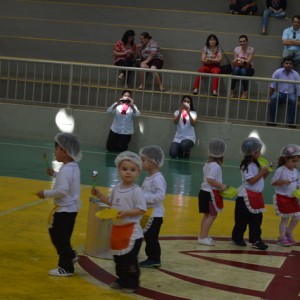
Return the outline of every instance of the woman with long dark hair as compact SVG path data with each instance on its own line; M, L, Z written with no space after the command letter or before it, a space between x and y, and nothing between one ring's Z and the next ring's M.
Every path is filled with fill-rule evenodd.
M191 97L187 95L182 97L181 104L178 109L174 113L174 123L176 124L177 128L174 138L170 147L169 154L172 158L189 158L191 149L194 146L196 137L195 136L195 132L194 127L197 121L197 114L193 106L193 102Z
M113 50L114 58L114 65L128 67L133 67L134 65L137 49L136 45L134 41L135 33L133 30L127 30L123 35L122 39L118 41L115 45ZM119 74L118 78L123 81L126 77L126 85L128 85L129 77L131 72L126 72L126 70L121 70L120 74Z

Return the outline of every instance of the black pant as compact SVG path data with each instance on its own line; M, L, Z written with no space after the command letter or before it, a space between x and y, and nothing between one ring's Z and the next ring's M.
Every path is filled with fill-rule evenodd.
M69 213L65 212L56 212L53 217L52 228L49 228L49 232L52 242L56 249L59 256L58 266L62 268L66 271L72 273L74 272L74 268L72 260L77 256L71 245L71 237L73 232L75 221L78 212Z
M235 225L232 232L232 240L235 242L239 242L243 241L244 234L248 224L249 226L249 242L254 243L261 240L261 226L263 218L263 214L261 213L255 214L250 212L246 206L243 197L239 197L236 199L235 210Z
M161 217L155 217L150 227L144 234L144 238L146 243L145 252L149 260L156 262L160 262L161 253L161 249L160 244L158 239L161 226L163 222L163 218Z
M131 139L131 135L120 134L116 133L111 130L110 130L107 141L106 146L107 150L109 151L118 152L122 152L127 150L128 149L128 145Z
M122 288L135 289L139 288L139 284L140 270L138 260L138 254L140 250L142 243L142 238L136 240L133 248L130 252L124 255L114 255L114 258L116 274L118 277L117 281Z
M125 60L120 60L115 63L115 65L120 66L129 67L133 67L134 63L134 60L132 59L123 59ZM128 85L129 79L129 78L133 72L132 71L122 70L121 69L121 73L123 73L126 78L126 82Z
M246 15L250 14L250 12L254 14L257 10L258 9L257 6L254 6L247 9L246 11L242 12L241 10L243 6L237 4L233 4L229 6L230 10L233 10L239 12L240 14L244 14Z

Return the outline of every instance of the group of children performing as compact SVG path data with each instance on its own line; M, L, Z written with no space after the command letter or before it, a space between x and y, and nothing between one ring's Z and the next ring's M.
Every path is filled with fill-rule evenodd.
M242 184L239 188L237 197L235 203L234 219L235 223L232 232L232 242L238 246L247 246L243 236L248 225L249 227L249 242L254 249L265 250L269 247L261 240L261 225L265 208L263 196L264 180L269 174L270 170L270 166L261 166L258 160L261 155L261 150L263 145L260 140L254 137L249 137L242 142L241 149L243 158L240 164L240 169L242 180ZM272 178L271 183L275 188L275 194L273 197L273 201L276 213L281 219L279 227L279 236L277 244L281 246L290 246L296 244L293 235L293 231L297 224L300 218L300 206L297 198L293 194L300 186L300 178L299 173L296 167L300 157L300 146L293 144L289 144L281 149L280 155L277 168ZM222 166L226 145L222 139L214 138L209 141L208 150L208 159L203 168L204 178L199 195L199 212L204 214L200 228L200 234L198 238L198 243L203 245L214 246L214 241L208 234L218 212L222 211L223 205L222 191L227 190L227 186L223 184L221 164Z
M110 242L111 250L114 258L117 280L111 284L111 288L118 289L126 293L134 293L139 286L140 267L150 268L161 266L161 248L158 238L164 215L164 207L162 202L165 198L167 185L160 169L164 162L164 152L159 146L151 145L142 148L138 154L128 151L121 152L115 159L115 164L118 170L120 181L112 190L109 197L105 195L97 188L92 187L92 194L113 208L118 210L117 218L113 219ZM57 173L49 166L47 170L48 175L55 177L53 189L40 191L35 194L40 198L54 197L54 206L49 219L49 232L51 240L57 251L59 258L57 268L50 270L48 275L64 277L74 275L74 263L79 259L71 245L71 237L80 203L80 174L78 162L81 158L80 143L75 135L67 133L60 133L55 138L55 156L57 161L63 164L61 168ZM148 174L140 188L135 182L143 168ZM138 262L138 255L144 238L145 245L146 260ZM146 211L150 211L142 228L141 220Z
M166 193L166 182L160 170L164 162L164 152L159 146L151 145L142 148L138 154L128 151L121 152L114 160L120 177L120 182L112 190L110 196L104 195L98 188L92 187L92 195L96 197L113 208L118 210L117 218L113 219L110 241L111 250L114 258L117 279L111 284L111 288L118 289L126 293L134 293L139 286L140 267L161 267L161 249L159 241L159 234L164 215L164 207L162 203ZM49 271L48 275L57 276L72 276L74 272L74 264L78 258L70 242L78 210L80 206L80 174L78 162L81 158L80 144L76 136L68 133L60 133L55 138L55 152L56 160L64 165L56 174L50 166L46 173L56 178L53 189L36 192L39 198L54 197L54 208L49 219L49 234L59 256L58 267ZM244 235L247 225L249 226L249 241L255 249L265 250L269 247L261 240L262 213L264 209L264 202L262 194L264 186L264 180L269 173L268 166L262 167L257 160L261 154L262 143L259 139L250 137L243 141L241 148L244 157L240 165L242 180L242 185L239 189L235 210L235 223L232 233L232 242L239 246L246 246ZM295 243L292 233L300 217L300 208L297 197L291 196L300 184L300 177L296 167L300 154L300 147L292 144L284 147L281 151L277 169L272 180L272 184L275 188L274 204L277 213L281 218L279 229L280 235L277 243L282 246L289 246ZM203 181L199 194L199 212L204 214L197 243L210 246L214 245L214 241L209 235L209 231L218 213L223 207L223 199L220 192L227 190L227 185L223 184L221 167L226 148L224 141L218 138L214 138L209 141L208 148L208 159L203 168ZM146 260L138 262L138 256L143 240L145 241ZM142 169L148 173L141 187L135 183ZM148 216L141 225L142 216Z

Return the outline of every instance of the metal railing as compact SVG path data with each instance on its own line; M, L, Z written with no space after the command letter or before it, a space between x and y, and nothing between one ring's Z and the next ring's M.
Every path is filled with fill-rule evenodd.
M89 64L27 59L0 57L0 100L4 102L68 107L66 108L106 109L112 102L121 97L121 93L125 88L124 82L120 82L118 76L121 70L126 70L126 79L130 76L128 86L132 93L136 104L142 113L151 114L173 115L173 112L177 109L183 95L190 94L195 77L200 73L169 70L144 70L146 74L143 91L138 89L139 83L140 68L125 68L109 65ZM198 95L193 95L194 107L198 114L199 118L241 123L265 124L268 120L268 109L269 87L272 78L248 77L249 85L249 99L230 98L231 82L233 78L238 79L235 93L240 96L242 89L241 80L246 77L226 75L201 74L201 82ZM277 106L277 124L286 126L287 105ZM153 72L157 72L162 78L166 91L161 92L155 83ZM211 91L212 77L219 77L218 96L212 96ZM298 118L295 124L300 124ZM289 83L298 83L290 81Z

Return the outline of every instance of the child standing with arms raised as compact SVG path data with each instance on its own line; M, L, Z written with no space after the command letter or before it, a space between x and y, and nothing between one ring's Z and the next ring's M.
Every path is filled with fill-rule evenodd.
M215 244L213 239L208 235L210 229L213 223L217 216L218 212L222 211L223 207L223 199L221 195L220 196L220 191L225 191L228 187L222 183L222 171L221 166L226 148L226 146L223 140L218 138L214 138L209 141L208 150L208 160L205 164L203 168L204 177L200 192L199 191L198 200L199 212L204 214L201 222L200 229L200 234L198 238L198 243L204 245L212 246Z
M275 188L275 194L273 200L276 213L281 219L279 226L279 236L277 244L281 246L290 246L296 243L293 237L293 231L297 224L300 218L300 206L297 198L291 194L300 186L300 175L296 167L298 160L299 162L300 151L299 146L293 144L289 144L282 149L278 161L278 167L273 176L271 183Z
M265 209L264 201L262 192L264 187L264 180L267 176L269 172L268 167L261 167L257 160L261 155L262 142L258 139L253 137L249 137L242 142L241 151L243 153L244 157L240 165L240 169L242 177L242 185L239 191L235 206L235 224L232 233L232 239L233 243L239 246L246 246L244 239L244 234L248 224L249 228L249 242L252 243L252 247L261 250L266 250L269 245L264 244L261 238L261 226L263 217L262 213Z
M141 149L139 153L142 159L143 169L148 172L148 176L145 179L141 187L143 191L147 204L147 208L154 209L144 229L144 238L146 243L145 252L147 256L146 260L140 262L140 266L146 268L157 267L161 267L161 248L158 239L161 226L163 222L164 213L165 209L162 203L165 198L166 192L166 182L162 174L159 169L164 164L164 152L159 146L151 145L152 146L147 146Z
M67 133L60 133L55 138L55 156L57 161L63 163L63 165L57 173L52 169L50 167L47 171L49 175L55 177L55 182L52 190L43 190L36 193L39 198L43 198L54 197L54 208L51 214L49 228L49 232L52 242L56 249L59 256L58 267L49 271L48 275L64 277L73 275L74 271L74 267L73 263L77 260L76 254L72 247L70 242L76 218L80 205L80 171L77 163L82 157L80 149L80 145L78 139L74 135Z
M97 197L103 202L109 205L113 208L119 210L117 220L113 220L112 230L111 234L110 243L114 259L116 272L118 279L111 284L111 288L120 289L126 293L134 293L139 286L140 271L138 261L138 254L140 250L143 238L143 231L140 222L141 217L147 210L145 198L143 192L135 183L135 181L140 173L142 166L141 158L135 153L128 151L124 151L117 156L115 160L115 164L118 169L121 182L114 187L110 197L105 196L96 188L92 188L92 194Z

